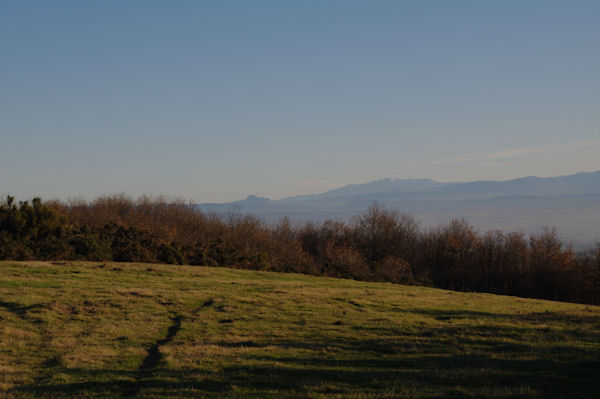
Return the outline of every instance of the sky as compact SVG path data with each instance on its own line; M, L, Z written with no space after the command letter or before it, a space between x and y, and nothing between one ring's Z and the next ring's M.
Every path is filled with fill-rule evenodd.
M201 202L228 202L254 194L275 199L298 194L318 193L341 185L362 183L381 178L430 178L440 181L501 180L524 176L553 176L600 169L600 2L579 0L433 1L310 1L63 1L0 0L0 194L49 199L86 198L115 193L165 195Z

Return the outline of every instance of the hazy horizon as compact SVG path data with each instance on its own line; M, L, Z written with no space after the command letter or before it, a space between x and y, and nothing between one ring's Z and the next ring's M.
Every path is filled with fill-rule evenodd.
M230 202L251 194L272 199L318 193L348 184L359 184L383 178L428 178L438 181L506 180L527 176L547 177L600 170L600 3L595 1L415 2L376 1L280 2L165 2L145 1L87 3L64 1L4 1L0 7L0 140L0 193L27 199L34 196L63 199L125 192L130 195L164 194L200 202Z
M600 170L592 170L588 171L581 171L565 175L547 176L531 175L521 176L505 179L487 179L444 181L433 179L426 177L405 178L401 177L386 177L360 182L354 182L337 185L312 192L298 194L284 195L274 198L261 195L254 192L250 192L243 195L230 201L195 201L191 198L175 195L169 193L153 192L141 192L136 195L126 191L116 192L107 192L99 193L95 196L75 195L70 195L58 197L41 196L37 194L27 197L17 195L11 192L0 192L0 200L8 196L15 197L18 201L29 200L35 197L40 197L46 201L58 200L61 201L90 201L100 197L105 197L125 195L127 197L134 199L145 196L151 198L163 198L167 200L180 200L200 204L226 204L244 200L250 197L273 200L277 201L296 197L318 195L337 189L349 186L359 186L384 180L397 181L424 180L430 180L436 183L453 184L487 182L506 182L526 178L544 178L565 177L585 173L593 173L600 172Z

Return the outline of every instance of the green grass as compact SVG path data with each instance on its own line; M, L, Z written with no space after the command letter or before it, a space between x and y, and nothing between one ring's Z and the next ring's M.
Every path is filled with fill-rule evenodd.
M600 391L600 307L483 294L461 293L428 288L217 268L138 264L94 263L0 262L0 397L76 397L337 398L433 398L458 397L507 398L560 398L595 397Z

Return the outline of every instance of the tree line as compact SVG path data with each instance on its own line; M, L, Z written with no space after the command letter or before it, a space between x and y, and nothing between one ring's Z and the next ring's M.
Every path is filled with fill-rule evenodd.
M224 217L205 213L185 201L143 196L135 200L124 195L100 197L92 201L44 202L38 198L17 203L9 196L0 202L0 259L23 260L88 260L225 266L261 270L304 273L314 275L409 284L417 284L462 291L473 291L594 304L600 304L600 244L585 252L576 252L561 242L554 229L545 229L540 233L529 236L516 232L491 231L481 234L465 221L458 219L438 228L423 228L411 217L375 204L348 223L336 222L293 224L286 217L274 224L265 223L250 215L232 213Z

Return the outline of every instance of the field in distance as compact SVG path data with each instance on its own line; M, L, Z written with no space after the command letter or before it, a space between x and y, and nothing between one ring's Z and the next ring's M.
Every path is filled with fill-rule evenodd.
M463 293L419 287L232 269L162 265L79 262L0 262L0 397L77 397L334 398L437 398L457 397L514 398L593 398L600 390L600 307L485 294Z

